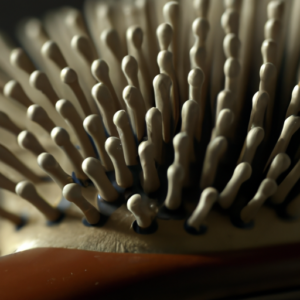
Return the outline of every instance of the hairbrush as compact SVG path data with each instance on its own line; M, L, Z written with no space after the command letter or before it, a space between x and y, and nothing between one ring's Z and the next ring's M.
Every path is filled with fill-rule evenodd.
M52 257L53 276L67 278L66 290L51 291L48 297L97 297L99 289L106 297L115 295L112 280L104 279L109 273L104 272L91 288L74 282L67 270L87 264L90 271L88 280L96 281L97 268L103 266L117 268L112 278L118 278L122 292L129 295L137 273L142 272L136 290L142 293L150 279L164 281L143 298L156 296L176 298L201 296L209 299L265 290L299 286L298 266L300 199L299 181L300 177L300 119L299 62L300 44L297 37L299 1L252 1L216 0L172 1L99 1L87 0L83 12L67 6L47 13L42 22L34 18L25 19L18 26L16 33L23 48L16 48L4 34L0 34L0 84L1 90L0 127L2 138L0 142L1 175L0 224L0 249L2 256L3 265L11 263L22 266L37 257L39 268L45 263L40 255ZM223 277L230 273L244 289L236 290L228 287L230 280L214 280L214 270ZM38 293L48 294L48 288L28 292L28 298L38 297ZM133 263L134 259L144 261L149 274ZM35 271L36 283L25 283L34 286L43 278L40 272ZM123 271L122 264L127 266L128 277L118 277ZM10 277L4 274L7 286L11 286ZM77 255L83 261L74 266ZM260 275L251 273L253 266ZM71 262L64 258L75 255ZM100 257L99 261L93 263L93 257ZM198 273L202 268L208 276ZM179 294L191 286L191 291Z

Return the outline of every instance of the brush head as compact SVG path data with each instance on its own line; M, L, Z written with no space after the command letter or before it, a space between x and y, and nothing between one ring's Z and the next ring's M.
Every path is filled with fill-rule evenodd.
M170 1L165 4L157 18L152 17L158 3L149 1L139 1L135 4L89 2L86 7L87 27L80 11L67 8L46 18L45 26L35 18L25 22L20 35L24 49L7 47L7 58L13 68L0 61L0 68L10 75L3 85L4 96L20 102L27 110L27 118L45 129L46 133L25 121L20 128L13 121L14 112L0 112L0 126L18 137L18 144L24 149L15 151L27 165L38 164L54 182L38 185L38 189L47 191L50 198L54 187L59 187L59 198L63 196L72 203L65 211L67 217L53 232L59 236L65 227L79 233L78 241L71 241L65 237L54 245L117 252L116 240L122 245L121 251L140 252L197 253L203 251L217 251L276 244L276 238L270 231L278 232L281 227L273 211L262 205L272 196L274 206L280 202L275 210L291 217L291 207L298 208L297 204L291 204L298 196L297 186L299 111L299 86L294 88L289 108L285 110L285 98L281 96L281 91L287 89L292 77L283 72L285 62L291 60L281 55L293 47L283 45L283 22L285 2L272 0L267 7L266 20L256 15L256 9L246 10L243 1L224 1L224 11L205 0L197 0L190 3ZM252 45L257 46L257 35L264 37L261 44L262 66L253 55ZM5 147L0 161L16 165L16 158ZM284 234L288 241L295 241L295 225L291 225ZM234 226L246 227L254 221L257 226L247 235ZM91 225L97 225L91 232L78 221L83 216ZM36 232L41 236L47 236L42 218ZM45 95L53 107L49 110L39 92ZM14 181L6 187L11 193ZM21 178L25 189L29 184ZM228 233L233 237L231 241L227 239ZM265 26L253 26L255 22ZM278 116L286 115L285 121ZM2 181L9 182L9 176Z

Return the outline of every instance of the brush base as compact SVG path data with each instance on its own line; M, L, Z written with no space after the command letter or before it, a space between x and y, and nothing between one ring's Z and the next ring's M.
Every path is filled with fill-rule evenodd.
M104 226L108 219L108 217L104 215L100 214L100 221L98 223L94 224L90 224L87 220L86 218L82 218L82 224L87 227L100 227Z
M57 220L51 221L48 220L46 224L48 225L46 226L55 226L59 224L63 221L65 217L65 213L63 212L61 212L61 213Z
M151 225L147 228L142 228L139 226L138 225L136 221L133 222L132 227L133 229L136 233L145 235L152 234L156 232L158 228L158 225L156 221L154 220Z
M187 224L187 220L184 224L184 228L186 231L187 232L192 235L201 235L206 233L207 231L207 227L203 225L200 226L198 231L196 228L192 227Z
M112 202L108 202L103 199L99 194L97 197L97 207L98 209L103 215L108 217L113 214L113 212L119 208L124 202L124 197L120 195L120 196L116 201Z
M16 225L16 231L18 231L22 229L27 223L28 219L24 216L22 216L21 219L22 220L20 224Z
M164 206L162 206L157 215L157 216L159 219L168 220L172 219L175 220L182 220L186 218L186 213L183 207L182 206L175 210L171 210Z

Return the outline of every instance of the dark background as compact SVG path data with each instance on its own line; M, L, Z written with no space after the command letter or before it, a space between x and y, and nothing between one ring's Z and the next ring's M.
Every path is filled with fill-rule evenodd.
M5 32L9 34L10 36L14 35L15 29L18 22L23 18L32 16L37 17L42 17L45 12L50 9L54 9L63 6L72 6L78 8L82 8L84 0L0 0L0 30Z

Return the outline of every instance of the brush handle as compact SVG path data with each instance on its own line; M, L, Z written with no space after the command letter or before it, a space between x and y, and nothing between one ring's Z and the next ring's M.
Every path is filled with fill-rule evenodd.
M142 254L128 253L124 254L110 253L103 253L73 249L42 248L19 252L0 258L0 270L10 270L10 272L0 274L1 282L1 293L4 298L18 298L37 299L43 294L52 299L60 298L63 294L64 299L85 298L96 298L100 295L105 298L119 298L121 293L123 297L131 297L133 289L145 299L153 299L159 294L162 298L182 299L182 288L185 292L185 297L212 299L230 295L245 297L249 294L273 290L275 294L278 289L288 288L299 285L299 275L300 261L299 257L300 244L270 247L261 249L243 250L232 253L217 253L208 255L190 255ZM50 273L57 287L54 289L48 282ZM197 284L197 289L190 289L190 282ZM148 283L157 279L157 284L153 287ZM231 284L233 277L239 289ZM84 286L87 281L93 283L93 285ZM25 279L22 273L25 269L27 273ZM18 281L18 289L14 288ZM214 282L213 287L210 282ZM215 289L216 284L219 288Z

